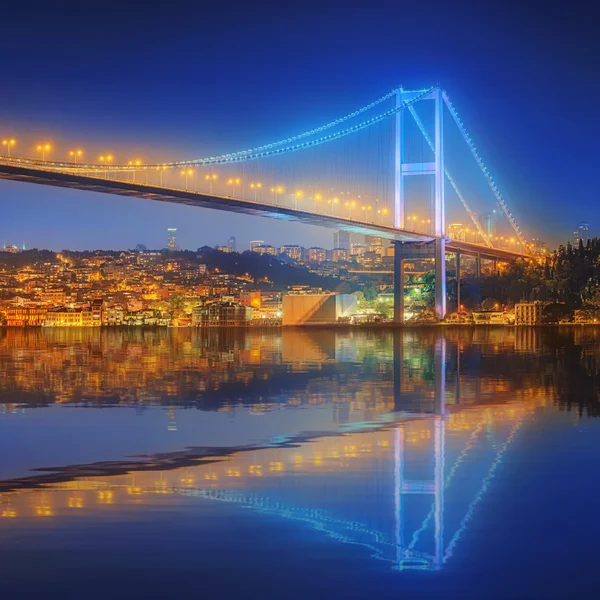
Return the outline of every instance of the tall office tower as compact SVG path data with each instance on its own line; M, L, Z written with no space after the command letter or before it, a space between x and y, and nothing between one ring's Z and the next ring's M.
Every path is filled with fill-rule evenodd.
M346 231L339 230L334 232L333 237L333 249L339 249L350 250L350 233Z
M236 238L233 236L232 236L228 239L228 243L227 244L231 253L236 251Z
M249 242L249 249L251 252L255 252L258 247L264 245L264 240L254 240Z
M491 212L480 215L480 222L485 233L489 236L494 236L496 233L497 221L500 213L496 209Z
M579 223L575 232L574 233L574 238L576 245L581 240L585 245L590 238L589 231L589 224L584 222Z
M175 228L169 228L167 229L168 235L168 242L167 246L168 250L172 252L177 250L176 235L177 229Z

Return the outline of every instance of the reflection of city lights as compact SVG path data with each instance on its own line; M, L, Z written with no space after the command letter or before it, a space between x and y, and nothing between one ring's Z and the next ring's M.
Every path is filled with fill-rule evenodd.
M69 497L68 500L68 507L70 508L74 508L79 509L83 508L83 498L82 498L78 496L76 497Z
M102 490L97 493L98 501L101 504L113 504L114 495L112 491L110 490Z

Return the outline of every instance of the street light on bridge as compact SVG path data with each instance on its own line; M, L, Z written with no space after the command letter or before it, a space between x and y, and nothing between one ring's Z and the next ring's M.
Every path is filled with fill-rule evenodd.
M251 184L250 182L250 187L253 191L254 189L254 200L256 203L257 199L257 196L258 190L262 188L262 183L258 182L256 183L252 182Z
M181 171L181 175L185 177L185 190L188 191L188 177L193 175L193 169L185 169Z
M2 145L7 147L7 154L10 159L11 151L11 147L15 146L16 142L15 139L4 139L6 140L2 140Z
M99 157L99 162L107 165L111 163L113 159L113 155L103 155ZM105 177L107 177L109 172L105 170Z
M240 184L241 181L240 178L231 178L228 180L228 184L232 186L232 192L231 196L232 198L235 197L235 186Z
M139 160L132 161L128 161L128 166L132 167L136 167L141 165L141 161L138 159ZM135 169L132 169L132 181L135 182L135 176L136 172Z
M167 170L167 166L165 165L161 165L163 166L157 166L156 168L159 173L159 184L162 188L163 184L163 172Z
M213 190L213 182L216 181L218 177L217 174L208 174L205 176L205 180L209 182L209 192L212 196Z
M316 214L317 210L317 202L318 202L322 200L322 196L320 193L316 193L314 196L314 211Z
M83 154L82 150L73 150L69 151L69 157L73 159L74 163L77 164L78 158L80 158Z
M50 144L46 143L44 144L39 144L36 149L39 153L40 151L42 155L42 162L46 161L45 160L45 153L51 150L51 148Z

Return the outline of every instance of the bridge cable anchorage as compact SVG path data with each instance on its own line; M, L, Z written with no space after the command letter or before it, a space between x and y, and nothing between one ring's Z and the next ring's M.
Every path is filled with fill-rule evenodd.
M490 238L485 232L476 215L469 205L447 167L445 167L444 170L445 175L470 217L473 223L487 246L493 249L493 244ZM435 151L434 145L424 126L422 121L416 111L415 107L410 105L409 110L427 143L432 151Z
M444 101L449 111L467 144L472 154L475 159L499 204L510 223L519 241L523 248L524 252L527 252L527 246L526 241L514 217L508 207L503 197L495 183L490 173L479 154L471 138L468 134L463 124L446 92L442 91Z

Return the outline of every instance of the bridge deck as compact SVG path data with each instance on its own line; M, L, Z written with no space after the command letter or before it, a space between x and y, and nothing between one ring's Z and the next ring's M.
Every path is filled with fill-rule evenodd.
M288 221L294 221L368 235L378 236L390 240L408 242L430 242L436 237L414 231L397 229L390 226L308 211L262 202L153 185L137 182L83 175L64 171L53 171L34 167L0 163L0 179L116 195L185 205L267 217ZM524 255L506 250L488 248L482 245L451 240L447 245L448 250L453 251L458 249L467 254L480 255L484 258L512 261Z

